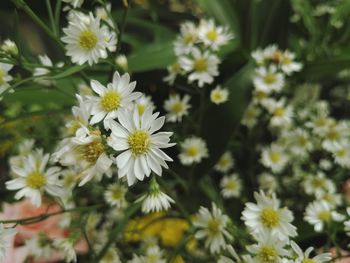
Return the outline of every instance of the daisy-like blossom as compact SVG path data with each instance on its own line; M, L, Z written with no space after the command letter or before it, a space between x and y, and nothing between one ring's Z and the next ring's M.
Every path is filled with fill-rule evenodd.
M335 162L341 166L345 168L350 168L350 143L349 141L344 139L344 140L341 141L333 146L331 151Z
M308 152L310 152L313 148L313 144L310 135L306 130L299 128L287 133L288 146L291 152L297 157L306 156Z
M281 62L280 60L280 65L281 69L285 74L290 75L291 73L300 71L302 68L302 64L294 61L295 57L295 54L287 50L283 52Z
M7 53L13 55L18 55L18 48L15 42L9 39L6 39L1 46L1 50L2 50Z
M258 176L259 189L265 190L269 192L273 192L277 189L278 185L278 183L275 176L272 175L267 173L263 173Z
M138 111L140 115L140 116L144 113L147 108L149 108L153 111L155 108L154 102L152 101L152 97L150 96L146 96L145 94L141 94L143 95L134 101L134 105L131 106L133 107L137 107Z
M28 197L31 201L34 206L39 207L42 201L42 193L46 192L51 195L58 197L62 195L63 191L61 186L59 183L58 178L61 169L58 167L47 167L49 161L50 155L48 154L43 155L41 160L38 162L36 159L34 154L30 154L25 158L25 162L23 167L12 166L11 169L14 174L16 178L6 182L6 188L10 190L19 190L15 195L14 199L18 200L24 197Z
M219 159L217 163L215 164L214 169L217 171L224 173L228 172L234 165L234 160L231 153L229 151L225 151Z
M315 175L307 175L303 181L302 184L303 187L305 192L309 195L320 196L326 193L331 193L331 194L335 193L336 189L336 188L333 181L327 178L325 174L323 172L319 172Z
M76 95L76 97L78 101L78 106L74 106L72 107L72 111L73 119L72 119L66 123L65 128L66 126L66 133L71 136L75 135L76 131L83 126L88 126L89 122L90 113L91 109L90 110L90 105L87 104L80 95Z
M336 150L338 147L338 145L345 141L344 138L348 135L350 130L349 129L348 124L344 122L338 122L338 124L335 120L331 119L325 127L325 129L321 134L323 140L322 142L322 146L325 150L330 151Z
M240 179L237 174L231 174L233 175L225 176L224 176L220 182L221 192L224 198L239 197L242 187L242 183Z
M13 65L5 63L0 62L0 95L8 88L10 87L9 83L13 78L10 74L9 76L9 72L13 67Z
M117 118L119 113L120 109L128 107L130 103L143 95L139 92L133 92L136 86L136 82L130 82L130 77L128 73L123 74L121 77L117 71L113 74L113 81L105 87L99 82L95 80L91 80L91 87L98 96L92 96L87 98L86 103L91 105L91 113L92 117L89 124L95 124L103 120L104 126L106 129L110 129L110 122Z
M12 241L13 242L12 238L16 235L17 231L15 228L5 228L3 224L1 222L0 227L0 261L2 262L4 259L6 253L6 249L11 246Z
M243 116L241 123L250 129L254 127L257 124L258 120L258 116L260 115L261 111L261 109L255 105L253 104L249 104Z
M189 95L185 95L182 99L179 94L172 94L164 103L164 108L167 112L166 116L166 120L169 122L181 122L183 117L184 116L188 115L188 111L191 107L192 106L188 103L191 97Z
M121 68L124 72L128 71L128 61L127 57L123 54L118 55L115 59L115 62L117 66Z
M181 152L178 157L179 157L180 161L183 165L190 165L193 163L197 163L201 162L202 159L208 157L208 148L207 150L206 142L202 139L198 137L192 137L185 139L185 141L181 143Z
M177 62L174 63L167 67L168 73L168 75L162 79L164 80L163 81L168 83L169 85L173 85L177 76L178 75L182 73L181 67L179 63Z
M63 253L65 260L65 262L77 262L77 257L76 252L74 248L74 244L76 240L71 238L64 238L60 239L55 239L53 242L53 246Z
M281 51L278 50L277 46L273 44L268 46L264 49L259 48L253 52L252 51L252 56L256 63L256 64L261 65L266 64L264 63L268 60L271 60L277 62L280 60L276 58L278 58L282 55Z
M113 183L115 184L110 184L107 188L107 189L104 193L104 197L107 203L113 206L115 206L119 208L124 208L126 205L125 195L127 191L127 188L124 186L118 183Z
M130 263L166 263L166 261L164 257L164 251L160 249L157 245L152 245L148 247L146 251L146 255L143 256L139 256L135 254L133 254L133 258L127 262Z
M106 25L100 25L100 19L95 17L91 14L88 16L74 11L70 18L68 27L63 29L65 36L60 39L66 44L66 54L71 57L72 62L81 65L86 62L90 65L98 62L99 58L106 58L108 54L107 51L115 51L117 42L115 33L110 31Z
M229 31L228 27L218 26L216 26L214 20L210 19L211 20L201 20L199 25L198 32L199 39L203 42L205 46L212 48L213 50L217 50L223 45L227 44L229 40L230 40L234 37L232 35Z
M191 52L191 57L183 56L179 58L179 63L181 67L185 72L189 73L188 80L191 84L191 82L197 81L200 88L204 86L204 84L210 84L214 81L214 77L219 75L218 69L218 65L220 61L218 57L208 51L201 52L198 48L193 48Z
M323 253L319 254L314 257L310 257L311 252L315 249L312 247L307 248L305 252L293 241L291 241L291 246L297 257L294 260L295 263L320 263L329 262L332 258L331 253Z
M111 122L111 134L108 139L108 143L115 151L124 151L116 157L119 178L126 176L127 180L129 186L133 184L138 180L142 181L145 176L149 177L152 171L161 177L162 173L162 167L169 168L165 161L173 161L170 157L161 150L175 145L174 143L169 143L172 132L156 132L164 125L165 117L158 117L160 113L152 113L152 111L149 107L140 117L137 107L132 110L128 109L121 109L118 115L118 119L120 124L115 121Z
M122 263L122 262L118 254L118 252L116 248L114 247L110 247L104 255L100 261L100 263Z
M47 260L51 259L54 253L54 249L51 245L51 240L45 233L41 232L39 234L29 239L25 240L25 246L27 247L29 255L35 258L36 259Z
M211 102L218 105L223 103L227 101L228 99L229 93L228 89L222 88L219 86L216 87L216 88L212 90L210 94L210 98Z
M283 74L277 72L277 67L271 64L268 68L264 67L260 67L256 69L256 75L253 80L254 85L256 89L264 91L268 93L274 91L278 92L279 90L280 92L283 87L285 82Z
M281 239L287 239L291 236L296 236L296 227L291 224L294 218L292 212L286 208L280 208L280 201L277 199L275 194L273 193L269 196L265 195L265 193L261 191L260 193L255 192L254 196L257 202L258 203L246 203L246 207L242 213L242 219L251 232L255 234L263 232L268 232L279 237Z
M196 26L193 22L186 22L180 25L180 34L177 38L174 45L174 49L176 56L180 56L182 55L189 54L194 47L194 46L198 41L198 30Z
M205 247L209 249L212 254L219 253L222 249L226 247L226 240L224 239L232 240L231 234L227 231L227 227L230 221L227 215L223 214L221 210L212 202L212 211L210 211L206 208L201 206L193 221L193 225L198 228L195 234L195 239L205 239Z
M273 127L284 127L290 125L292 121L293 111L291 106L290 105L286 105L286 103L284 99L280 99L279 101L276 101L272 99L268 100L267 99L265 106L271 115L270 120L270 125Z
M335 221L342 221L344 220L344 216L331 209L331 207L326 201L322 200L316 200L308 205L306 208L304 219L306 221L310 224L313 225L316 232L321 232L324 228L324 227L328 222Z
M60 144L57 151L54 154L54 159L59 162L64 166L74 166L78 165L81 171L77 177L81 180L78 186L82 186L93 178L100 179L103 174L107 174L110 172L110 168L113 162L109 157L106 152L108 148L102 140L101 133L98 129L90 130L87 127L83 126L77 130L76 135L77 136L64 139Z
M289 159L283 147L277 144L272 144L271 146L264 149L263 150L261 156L261 162L264 166L269 168L274 172L281 172L285 167Z
M259 263L271 263L282 262L282 257L289 255L288 251L284 247L288 244L288 239L281 240L278 235L270 232L262 232L254 236L259 243L247 246L247 250L254 255L254 262Z

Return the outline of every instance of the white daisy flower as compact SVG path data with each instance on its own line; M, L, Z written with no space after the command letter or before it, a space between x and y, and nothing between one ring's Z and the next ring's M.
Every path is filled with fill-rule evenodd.
M320 201L317 200L309 204L306 208L304 219L306 221L310 224L313 225L316 232L321 232L324 228L324 227L328 222L335 221L342 221L344 220L344 216L331 209L331 206L326 202L322 200Z
M228 89L222 88L219 86L216 87L216 88L212 90L210 94L210 98L211 102L218 105L223 103L227 101L228 99L229 93Z
M181 67L185 72L189 73L188 80L190 82L197 81L200 88L204 86L204 84L210 84L214 81L214 77L219 75L218 69L218 65L220 62L219 58L216 55L212 54L208 51L206 51L203 53L197 48L193 48L191 52L191 57L183 56L179 58L179 63Z
M333 146L331 151L335 162L341 166L345 168L350 168L350 142L347 140L342 140L342 141L338 143Z
M126 200L125 199L125 195L127 191L127 188L119 183L113 183L115 184L110 184L107 188L107 189L104 193L104 197L106 201L109 205L115 206L119 208L124 208L127 204Z
M233 175L225 176L224 176L220 182L221 192L224 198L239 197L241 192L242 187L242 183L240 178L239 178L237 174L231 174Z
M103 86L99 81L93 80L91 82L91 88L100 96L93 96L88 98L85 102L91 105L91 115L93 116L90 121L90 124L95 124L103 120L104 127L109 130L110 128L110 121L118 117L120 109L128 107L130 103L143 95L139 92L133 92L136 85L135 81L130 83L130 77L128 73L123 74L121 77L117 71L113 74L113 81L107 85L107 88Z
M153 111L155 108L155 106L152 100L152 98L151 96L147 96L144 94L142 94L142 96L135 100L133 106L136 106L140 115L142 115L145 111L148 107L149 108Z
M263 149L261 156L261 162L265 167L269 168L274 172L280 172L284 169L288 162L289 158L285 153L285 149L279 145L275 144L270 145L272 146Z
M63 29L65 36L60 39L66 44L66 54L71 57L72 62L81 65L86 62L90 65L98 62L99 58L107 58L107 50L111 51L115 51L117 42L115 33L110 31L106 26L100 26L100 18L95 18L90 12L90 16L83 17L82 15L74 11L71 19L70 19L68 27Z
M272 100L274 99L267 100L265 105L263 106L267 108L267 109L271 115L270 120L270 125L273 127L284 127L290 125L292 121L293 113L292 107L290 105L286 105L285 99L283 98L278 101Z
M201 20L199 25L198 32L199 39L203 42L205 46L212 48L213 50L217 50L223 45L227 44L229 40L233 38L232 34L229 33L229 31L228 27L218 26L216 26L214 20L210 19L211 20Z
M168 73L168 75L162 79L164 80L163 81L168 83L169 85L173 85L177 76L178 75L182 73L181 67L179 63L177 62L174 63L167 67Z
M226 247L226 239L231 240L233 238L227 230L227 227L230 221L228 216L222 213L222 211L212 202L212 211L210 211L206 208L201 206L193 221L193 225L199 229L196 231L195 236L196 239L205 239L205 247L209 249L212 254L219 252Z
M288 146L291 152L297 157L306 156L308 152L310 152L313 148L314 144L312 143L311 138L309 134L306 130L299 128L287 133Z
M198 137L192 137L185 139L185 141L181 143L181 152L178 157L179 157L180 161L183 165L190 165L193 163L197 163L201 162L202 159L208 157L208 148L207 150L206 142L202 139Z
M280 66L282 70L285 74L289 75L294 72L300 71L302 68L302 64L294 61L295 57L295 54L287 50L283 52L281 61L280 62Z
M180 25L180 35L176 40L174 46L174 48L176 56L180 56L185 54L189 54L190 52L193 48L195 44L198 40L198 30L196 26L193 22L186 22Z
M246 207L242 213L242 219L247 227L249 228L252 233L268 232L279 237L281 239L288 239L289 236L296 236L296 227L291 224L293 220L293 215L291 211L286 208L280 208L280 201L276 197L274 193L270 196L265 195L265 193L261 191L260 194L256 192L253 194L258 204L252 203L246 203Z
M257 124L258 120L258 116L260 115L261 111L261 109L255 105L253 104L249 104L249 106L247 107L245 112L241 121L242 125L244 125L250 129L254 127Z
M39 163L33 154L29 154L25 159L24 167L17 167L15 166L11 167L12 171L17 177L7 182L6 183L6 188L10 190L19 190L15 195L14 199L18 200L24 197L28 197L31 201L34 206L39 207L42 201L42 193L46 192L55 197L60 197L63 193L62 187L59 183L58 177L60 172L60 167L51 167L47 168L48 162L51 155L47 154L43 155L42 159Z
M214 169L217 171L224 173L228 172L234 165L234 160L231 153L229 151L225 151L219 159L217 163L215 164Z
M339 144L342 144L342 142L349 132L349 128L347 124L348 123L342 122L337 123L336 121L331 119L325 129L323 133L321 133L322 139L323 137L322 146L323 148L328 151L332 151L337 149Z
M281 91L284 85L284 78L283 74L277 72L277 67L271 64L268 68L264 67L260 67L256 69L256 75L253 79L253 82L256 89L264 91L268 93L272 92L273 91L277 91L275 92Z
M3 224L1 222L0 227L0 259L1 263L5 258L6 254L6 249L12 245L13 240L12 240L15 235L16 235L17 231L15 228L5 228Z
M273 60L277 62L278 62L276 58L277 58L282 55L281 50L280 52L275 44L267 46L265 49L258 49L253 52L252 51L252 56L256 63L256 64L261 65L263 65L266 61L267 60Z
M271 92L264 91L260 89L254 89L253 91L253 95L252 102L256 107L256 104L259 104L263 106L267 104L269 99L270 94L269 93Z
M9 75L9 71L13 68L13 65L5 63L0 62L0 97L2 93L10 87L9 82L13 79L11 75Z
M164 103L164 108L167 112L166 116L166 120L169 122L181 122L183 117L184 116L188 115L188 111L191 107L192 106L188 103L191 97L189 95L185 95L182 99L179 94L172 94Z
M129 186L135 183L136 179L142 181L146 175L148 178L152 171L161 177L162 173L162 167L169 168L165 161L171 161L173 160L160 149L167 148L176 144L172 143L169 143L172 132L156 132L164 125L165 117L158 117L159 113L152 114L152 110L148 108L140 117L137 107L133 111L126 109L121 109L118 115L118 119L120 123L115 122L111 122L111 129L112 133L108 139L108 144L117 151L124 151L116 157L119 178L126 176Z
M270 192L274 192L277 188L278 187L278 183L275 176L272 175L267 173L263 173L258 176L258 178L259 188L266 191Z
M307 248L305 252L303 252L301 248L293 241L291 241L291 246L294 252L296 253L297 257L294 261L296 263L307 263L305 262L314 263L322 263L331 261L332 258L331 253L325 253L319 254L314 257L311 258L310 255L314 248L312 247Z
M334 182L326 177L324 173L320 172L319 172L315 175L307 175L303 181L302 184L304 190L308 195L321 196L326 193L331 193L331 194L335 193L336 189Z
M5 52L12 55L18 55L18 48L15 42L9 39L6 39L1 46L1 49Z

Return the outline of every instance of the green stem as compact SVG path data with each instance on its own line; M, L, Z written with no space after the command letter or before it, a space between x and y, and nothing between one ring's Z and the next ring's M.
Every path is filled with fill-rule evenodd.
M52 30L54 35L55 35L56 38L57 36L56 27L54 18L53 13L53 12L50 0L46 0L46 5L50 21Z
M126 20L129 9L129 4L127 4L124 10L124 11L121 23L120 30L118 38L117 49L116 47L116 52L118 55L121 47L121 45L124 29L125 29Z
M60 20L61 6L62 2L61 0L57 0L55 8L55 13L54 18L55 24L57 28L56 27L57 36L59 35L60 29L59 31L60 27Z

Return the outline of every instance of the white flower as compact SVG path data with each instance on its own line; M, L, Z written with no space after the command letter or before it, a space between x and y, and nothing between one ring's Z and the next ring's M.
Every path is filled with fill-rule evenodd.
M326 177L324 173L320 172L319 172L315 175L307 175L303 181L302 184L303 187L305 192L309 195L321 196L326 193L331 193L331 194L335 193L336 188L333 181L327 178Z
M240 193L241 193L242 183L240 179L237 174L231 174L233 175L223 177L220 183L220 186L222 190L221 192L224 198L239 197Z
M123 74L121 77L117 71L113 74L113 81L107 85L107 88L103 86L99 81L93 80L91 82L91 88L100 96L93 96L88 98L86 102L91 105L91 115L93 116L90 121L90 124L96 124L104 119L104 126L106 129L110 129L110 121L118 117L120 109L125 108L130 105L130 103L138 98L142 95L140 92L133 92L136 85L135 81L130 83L130 77L128 73Z
M190 97L189 95L186 95L181 99L179 94L172 94L164 103L164 108L167 112L166 119L169 122L181 122L183 117L184 116L188 115L188 110L192 107L189 103Z
M13 79L11 75L8 74L11 69L12 69L13 65L12 65L5 63L0 62L0 96L7 88L11 87L10 86L8 82L9 82Z
M267 100L265 104L264 105L267 109L271 115L270 120L270 125L273 127L283 127L288 126L290 123L291 125L293 113L292 108L290 105L286 105L285 98L284 100L283 98L278 101L272 100L274 99Z
M15 199L19 200L23 197L28 197L35 206L40 207L42 199L41 194L44 192L46 192L53 196L60 197L63 192L58 180L58 176L60 172L60 167L54 167L46 168L50 157L49 153L42 156L42 160L38 162L33 154L29 154L25 159L24 167L17 167L15 166L11 167L12 172L18 177L7 182L6 183L6 188L10 190L19 190L15 195Z
M106 22L109 26L113 28L114 27L113 22L110 18L108 14L109 13L111 13L111 3L107 3L103 6L100 6L95 8L95 13L96 17Z
M210 98L211 102L218 105L223 103L227 101L228 100L229 92L227 89L224 89L219 86L216 87L216 88L212 90L210 94Z
M272 146L263 149L261 157L261 162L264 166L269 168L274 172L280 172L283 170L287 163L289 158L288 157L285 152L285 149L279 145L275 144L270 145Z
M323 136L322 146L325 150L330 151L336 150L337 149L339 144L342 144L342 142L349 132L349 129L347 123L343 122L336 123L336 121L332 119L331 118L325 127L325 129L321 132L322 138Z
M258 204L250 203L246 203L246 207L242 213L242 220L244 220L245 225L249 228L252 233L268 232L277 236L281 239L288 239L289 236L296 236L296 227L291 224L293 220L293 216L291 211L286 208L280 208L280 201L276 197L274 193L270 196L265 195L261 190L260 194L256 192L253 194Z
M174 48L176 56L178 56L190 53L190 52L193 48L195 44L198 40L198 30L195 24L191 22L186 22L180 25L180 35L176 40L174 46Z
M3 51L12 55L18 55L18 48L16 44L16 43L9 39L6 39L1 46L1 48Z
M115 33L110 31L106 26L100 26L100 18L94 18L92 14L85 17L81 14L77 12L73 12L72 16L69 22L69 26L63 29L63 31L66 35L60 39L66 44L66 54L71 57L72 62L81 65L87 62L91 65L98 62L98 58L107 58L107 50L111 51L115 51L117 42Z
M284 84L284 78L283 74L277 72L277 70L276 66L272 65L267 68L265 67L260 67L256 69L256 75L253 80L254 85L256 89L264 91L268 93L274 91L278 92L279 91L283 88Z
M39 55L39 57L40 63L44 66L42 67L36 67L34 70L34 71L33 75L38 77L43 76L44 76L50 73L50 69L49 68L53 67L53 64L50 58L46 55ZM53 84L54 82L55 81L43 78L36 78L35 81L43 85L49 86ZM59 67L64 65L61 63L57 65L59 66Z
M114 247L110 247L99 262L100 263L120 263L122 262L118 254L118 252L116 248Z
M306 208L304 219L306 221L310 224L313 225L316 232L320 232L324 229L324 225L332 221L340 221L344 220L344 216L331 209L330 205L326 202L322 200L320 201L315 201L309 204Z
M215 164L214 169L217 171L224 173L228 172L234 165L234 160L231 153L229 151L225 151L219 159L217 163Z
M129 186L135 183L136 179L142 181L145 176L149 176L152 171L161 177L162 173L162 167L169 168L165 161L173 161L170 157L164 153L161 149L170 147L176 144L169 143L172 132L156 132L164 125L165 117L158 117L159 113L152 114L152 110L148 108L140 117L137 107L133 111L126 109L121 109L118 118L120 124L116 122L111 122L111 129L112 133L108 139L108 144L117 151L124 151L116 157L119 178L126 176Z
M299 128L296 129L291 131L287 133L288 146L290 150L295 156L299 158L307 155L307 153L311 151L313 148L313 144L310 136L306 130Z
M55 239L53 242L54 247L57 248L61 253L62 251L65 259L65 262L77 262L77 256L74 247L75 239L69 238L64 238L62 239Z
M73 119L66 123L66 131L67 135L74 136L77 131L77 130L83 126L88 126L89 122L90 112L91 112L90 105L89 105L84 101L80 95L76 95L79 104L78 106L74 106L72 107L72 111Z
M208 150L206 144L206 142L202 139L198 137L192 137L185 139L185 141L181 143L181 152L178 157L179 157L180 161L183 165L190 165L193 163L197 163L201 162L202 159L208 157Z
M138 201L142 201L142 209L141 207L142 212L147 214L153 212L158 212L162 211L167 210L171 207L170 203L174 203L175 201L170 197L166 194L161 191L158 183L156 182L155 177L153 177L148 191L145 195L141 197Z
M259 107L258 107L254 104L249 104L249 106L247 107L242 119L241 123L251 129L252 128L257 124L258 120L258 116L260 115L261 111Z
M331 151L334 159L336 163L345 168L350 168L350 144L348 140L344 140L338 143L337 143L333 146Z
M118 55L115 59L116 66L117 64L121 69L125 71L125 72L128 71L128 62L127 57L123 54Z
M289 75L294 72L300 71L302 68L302 64L294 61L295 58L295 54L287 50L283 52L281 62L280 60L280 64L282 71L288 75Z
M115 184L110 184L107 189L104 193L104 197L108 204L115 206L119 208L124 208L126 205L125 195L127 191L127 188L122 185L118 183L113 183Z
M181 67L185 72L189 73L188 80L189 82L198 81L198 87L202 87L206 84L210 84L214 81L214 77L219 75L218 69L218 65L220 62L219 58L216 55L212 54L208 51L206 51L203 53L197 48L193 48L191 52L191 57L183 56L179 58L179 63Z
M15 228L5 228L3 224L1 222L0 227L0 261L2 262L4 259L6 255L6 248L10 247L12 242L13 242L13 237L16 235L17 231Z
M201 20L199 25L198 32L199 39L203 42L205 46L212 48L214 50L218 50L220 46L227 44L229 40L230 40L234 37L229 33L229 31L228 27L218 26L216 26L214 20L210 19L211 20Z
M296 253L297 257L294 262L297 263L309 262L316 263L322 263L331 261L332 258L331 253L324 253L314 256L316 257L311 258L310 255L310 254L314 249L313 247L309 247L304 253L302 250L294 241L291 241L291 246L295 253Z
M276 179L273 175L267 173L263 173L258 176L258 180L259 186L260 189L268 191L273 192L275 191L278 185L278 183Z
M149 108L153 111L155 108L155 106L152 100L152 97L150 96L146 96L145 94L141 94L143 95L134 101L134 105L131 107L136 106L140 115L142 115L145 111L148 107Z
M177 75L182 73L181 71L181 67L179 63L177 62L174 63L167 67L168 73L168 75L162 79L166 82L170 85L173 85L177 76Z
M47 259L45 260L51 259L54 252L53 248L51 244L51 241L47 235L43 232L38 232L40 233L36 235L30 239L25 240L25 245L28 251L28 254L32 256L36 259Z
M281 52L278 49L276 45L270 45L263 49L263 50L259 48L253 52L252 51L252 56L255 61L258 65L261 65L265 63L267 59L268 60L276 60L277 57L281 56Z
M128 263L166 263L166 261L164 258L164 251L160 249L157 245L152 245L147 248L146 255L144 256L138 256L135 254L133 254L133 256L132 260L129 260Z
M210 211L206 208L201 206L193 221L193 225L198 228L195 234L195 238L200 239L205 239L205 247L209 249L212 254L219 252L226 247L226 243L225 238L230 240L233 238L227 230L227 227L230 220L227 215L223 214L221 210L212 202L212 211Z

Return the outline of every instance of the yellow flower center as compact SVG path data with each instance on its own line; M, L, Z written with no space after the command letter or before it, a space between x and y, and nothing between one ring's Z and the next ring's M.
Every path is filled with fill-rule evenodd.
M326 211L323 211L319 212L318 217L320 220L325 221L330 221L331 217L331 213L330 212L325 210Z
M28 187L35 189L40 189L44 186L46 185L47 180L46 176L38 171L32 171L26 178L26 183Z
M329 131L326 136L327 138L328 139L333 141L337 140L340 136L338 132L335 130L333 129Z
M112 198L115 200L120 200L123 196L123 192L120 188L116 188L112 190Z
M263 91L258 90L258 92L257 90L254 94L254 96L257 100L261 100L267 97L267 93Z
M5 75L6 75L4 71L0 69L0 85L6 84L5 83L5 79L4 81Z
M150 146L150 136L148 132L140 130L137 130L130 134L128 138L128 143L131 151L134 156L145 154L148 150Z
M179 73L181 69L180 64L179 63L175 63L171 65L170 70L172 73Z
M105 254L103 257L103 261L106 262L115 262L113 261L117 258L115 258L115 254L113 250L111 249L109 249Z
M280 221L280 217L278 213L275 209L271 208L266 208L262 210L260 218L262 222L262 223L265 227L270 228L276 227L279 223Z
M313 179L311 184L316 188L321 188L325 186L325 181L323 179L319 178L315 178Z
M306 258L302 260L302 263L315 263L315 261L314 260L309 258Z
M89 50L93 49L96 45L98 41L97 37L94 32L90 31L92 30L86 29L88 30L85 30L80 33L78 41L79 43L80 48L84 49L85 50Z
M277 62L278 63L282 60L283 56L282 52L278 50L279 51L274 52L272 55L271 59Z
M186 151L187 155L192 156L190 157L194 157L198 155L199 153L199 149L195 146L191 146L187 148Z
M172 112L177 114L182 112L184 107L183 108L183 104L182 103L178 101L179 102L176 102L172 105L171 110Z
M216 235L220 233L220 224L217 220L213 219L208 222L208 229L211 235Z
M318 127L323 127L327 124L327 120L325 118L321 117L319 118L315 121L315 125Z
M299 136L297 141L300 146L305 146L307 143L307 139L305 137L301 136Z
M285 56L284 56L281 62L282 64L287 65L291 64L292 61L289 57Z
M265 246L263 247L262 247L258 254L259 255L257 255L261 262L266 263L272 263L276 262L278 255L278 254L275 249L271 246Z
M233 191L237 189L237 183L234 181L229 181L226 186L229 190Z
M219 91L213 91L212 96L211 94L212 101L217 102L221 102L223 100L223 96L221 92Z
M90 143L83 145L78 146L78 152L83 160L84 160L90 163L91 164L95 164L100 155L104 152L105 152L105 147L101 140L100 139L96 139Z
M194 61L194 65L193 66L195 71L199 72L203 72L207 70L208 67L207 60L203 58L199 58Z
M113 90L108 90L103 96L100 101L101 108L105 111L108 112L110 112L119 108L121 100L121 97L119 93Z
M274 163L278 163L280 161L281 157L279 153L275 152L271 152L270 155L270 160Z
M195 39L193 35L189 33L187 34L183 37L183 42L186 46L187 45L191 44L195 42Z
M273 74L266 74L263 78L264 82L267 84L272 84L276 82L276 76Z
M210 30L212 31L208 31L207 34L206 33L208 39L213 42L216 40L217 40L218 36L217 32L214 30Z
M341 158L346 156L347 155L347 151L345 149L341 149L337 151L336 152L336 156Z
M281 107L277 107L274 111L273 114L274 116L279 117L283 117L285 114L285 109Z

